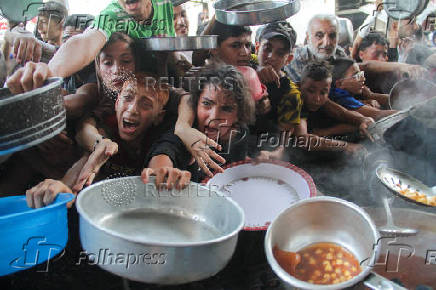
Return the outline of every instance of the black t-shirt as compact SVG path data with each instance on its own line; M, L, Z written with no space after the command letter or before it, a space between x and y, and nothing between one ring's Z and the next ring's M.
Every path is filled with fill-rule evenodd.
M172 160L174 168L177 168L190 171L192 176L191 180L195 182L201 182L206 176L201 170L196 162L192 162L192 157L191 155L180 138L171 131L163 136L153 144L146 159L146 164L148 164L153 157L159 155L167 155ZM247 139L248 133L248 129L242 128L238 130L234 130L235 134L231 136L228 142L224 142L220 144L222 147L222 151L217 151L217 153L226 159L226 164L239 161L244 160L248 153L248 144Z

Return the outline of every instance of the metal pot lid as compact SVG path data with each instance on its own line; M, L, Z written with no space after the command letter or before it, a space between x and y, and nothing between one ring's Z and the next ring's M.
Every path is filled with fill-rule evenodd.
M163 37L143 38L138 41L140 47L145 50L150 51L188 51L206 49L213 49L217 47L217 35L209 35L205 36L199 36L177 37Z
M421 13L425 8L430 0L409 0L405 1L395 0L383 0L383 7L389 17L398 20L405 19L409 19Z
M1 13L6 19L11 20L17 22L22 22L26 20L29 20L33 18L38 14L38 10L43 4L41 0L23 0L19 1L11 0L2 0L0 3L0 7Z
M300 9L300 0L277 0L273 1L251 0L219 0L214 4L216 20L224 24L230 25L245 26L265 24L286 19L297 13Z

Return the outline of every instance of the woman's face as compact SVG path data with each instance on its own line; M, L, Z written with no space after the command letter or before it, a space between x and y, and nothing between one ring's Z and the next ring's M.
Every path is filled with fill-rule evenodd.
M198 129L212 139L218 142L221 140L226 140L230 137L231 131L238 119L237 112L238 114L238 106L233 97L227 94L229 93L211 84L207 84L201 94L197 106L197 111Z
M102 81L105 87L114 92L119 93L122 87L125 80L130 78L135 70L135 64L134 57L128 43L122 41L118 41L108 46L108 47L100 53L100 59L99 68Z

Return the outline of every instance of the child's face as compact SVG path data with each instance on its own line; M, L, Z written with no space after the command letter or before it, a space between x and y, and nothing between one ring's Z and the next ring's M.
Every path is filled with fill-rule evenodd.
M362 94L362 90L364 85L365 79L363 72L361 72L358 65L354 64L348 68L344 75L343 79L337 81L336 83L336 87L346 90L352 94L354 95L358 95Z
M307 78L302 80L300 89L305 105L309 111L317 111L327 102L331 83L332 79L328 78L320 81L316 81L310 78Z
M44 42L49 42L53 44L59 45L60 44L56 42L60 37L62 35L63 29L63 21L60 20L54 17L51 17L43 16L42 15L38 17L37 30Z
M117 116L118 130L120 138L126 141L133 141L138 139L152 124L155 113L157 107L156 100L157 99L156 92L142 85L137 86L136 81L132 80L124 86L117 99L115 106L116 114Z
M238 120L237 114L238 108L233 96L229 96L227 92L218 87L211 84L207 84L201 94L197 106L197 111L198 129L212 139L217 141L224 140L228 140L233 126Z
M120 92L124 82L135 70L135 66L134 57L128 43L121 41L117 41L108 47L100 53L100 62L99 67L102 80L105 86L111 90L111 91Z
M278 37L273 37L269 39L262 39L258 48L257 49L257 53L260 66L264 66L271 65L275 71L279 72L285 65L289 64L292 59L292 55L286 47L283 39Z
M219 47L216 51L217 56L225 63L229 65L238 66L244 66L249 65L250 58L251 52L251 34L247 33L237 37L230 37L223 41Z

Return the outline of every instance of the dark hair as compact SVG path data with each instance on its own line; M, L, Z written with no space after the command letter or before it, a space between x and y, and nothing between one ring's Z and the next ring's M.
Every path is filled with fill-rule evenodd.
M53 1L49 1L45 3L38 9L38 17L42 16L45 17L58 20L60 22L64 20L65 20L68 15L68 11L65 6L57 2Z
M120 32L114 32L106 43L97 55L95 59L95 65L97 80L98 89L101 95L103 95L102 90L103 89L101 76L100 71L100 54L111 45L117 42L118 41L122 41L128 44L129 44L129 48L131 49L132 53L135 58L135 70L137 70L138 56L138 55L135 43L133 39L129 36Z
M76 27L74 28L77 30L84 30L88 27L91 26L95 18L93 15L87 14L73 14L69 16L65 20L64 24L64 28L68 26Z
M250 34L252 33L251 29L247 26L235 26L223 24L217 21L216 21L211 29L209 33L209 35L218 35L217 43L219 47L223 41L224 42L227 38L232 37L238 37L245 34Z
M361 51L363 51L374 44L374 43L378 45L388 46L388 42L386 38L380 33L378 32L370 32L368 35L363 38L358 48L358 52ZM360 58L357 60L360 61Z
M244 125L251 124L254 120L254 116L255 106L249 88L248 89L242 75L234 66L220 64L216 64L203 67L194 74L194 82L185 83L185 90L191 92L191 97L190 102L193 110L196 112L200 96L208 84L218 87L226 91L227 95L233 97L237 103L238 109L237 115L239 124Z
M321 81L332 77L331 68L331 66L325 61L313 61L315 62L311 62L305 66L302 72L301 79L302 83L305 79L309 78L315 81Z
M347 58L336 58L330 63L333 67L332 72L332 86L335 86L336 81L342 79L344 76L346 72L355 62L353 59Z

